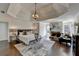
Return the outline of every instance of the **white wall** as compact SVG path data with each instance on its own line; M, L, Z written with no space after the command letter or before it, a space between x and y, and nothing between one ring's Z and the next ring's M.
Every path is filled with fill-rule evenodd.
M9 28L13 28L14 27L18 29L28 29L32 28L32 23L30 19L29 21L30 18L25 17L27 18L22 17L24 18L14 18L5 14L6 15L0 14L0 22L8 22L9 24ZM26 20L24 20L25 18ZM29 20L27 20L27 19L28 19Z
M2 22L0 22L0 41L7 40L8 40L8 23Z

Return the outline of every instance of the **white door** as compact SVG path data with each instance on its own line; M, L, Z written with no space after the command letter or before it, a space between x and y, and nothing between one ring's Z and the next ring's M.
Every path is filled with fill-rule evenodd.
M39 28L39 33L41 36L42 37L46 36L46 24L41 22L40 21Z
M8 23L4 22L0 22L0 41L7 40L8 40Z
M40 22L39 29L39 33L41 36L42 37L43 37L47 40L49 40L49 32L48 34L49 29L48 25L50 25L48 23L44 23Z

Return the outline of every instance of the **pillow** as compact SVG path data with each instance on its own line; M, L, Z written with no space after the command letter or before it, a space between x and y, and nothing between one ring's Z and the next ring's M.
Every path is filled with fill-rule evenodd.
M23 31L22 33L21 31L19 35L23 35Z
M28 30L27 35L32 34L32 33L33 32L29 31Z
M28 37L27 38L30 40L35 40L35 38L34 34L30 34L26 36Z

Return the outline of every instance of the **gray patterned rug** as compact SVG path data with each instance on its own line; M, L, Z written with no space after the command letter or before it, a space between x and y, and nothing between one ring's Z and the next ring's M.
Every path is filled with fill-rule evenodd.
M26 46L21 43L20 44L16 44L15 46L20 53L24 56L47 56L48 54L48 50L50 47L46 45L48 44L47 43L49 44L47 41L44 41L45 45L41 43L38 43L34 45L30 46ZM50 46L52 46L52 43L51 44L50 42Z

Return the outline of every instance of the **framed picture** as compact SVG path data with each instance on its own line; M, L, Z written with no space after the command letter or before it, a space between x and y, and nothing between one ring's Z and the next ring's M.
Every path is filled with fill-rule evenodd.
M51 23L50 26L51 30L50 28L51 31L61 32L62 30L62 23L60 22L53 22L55 23Z

